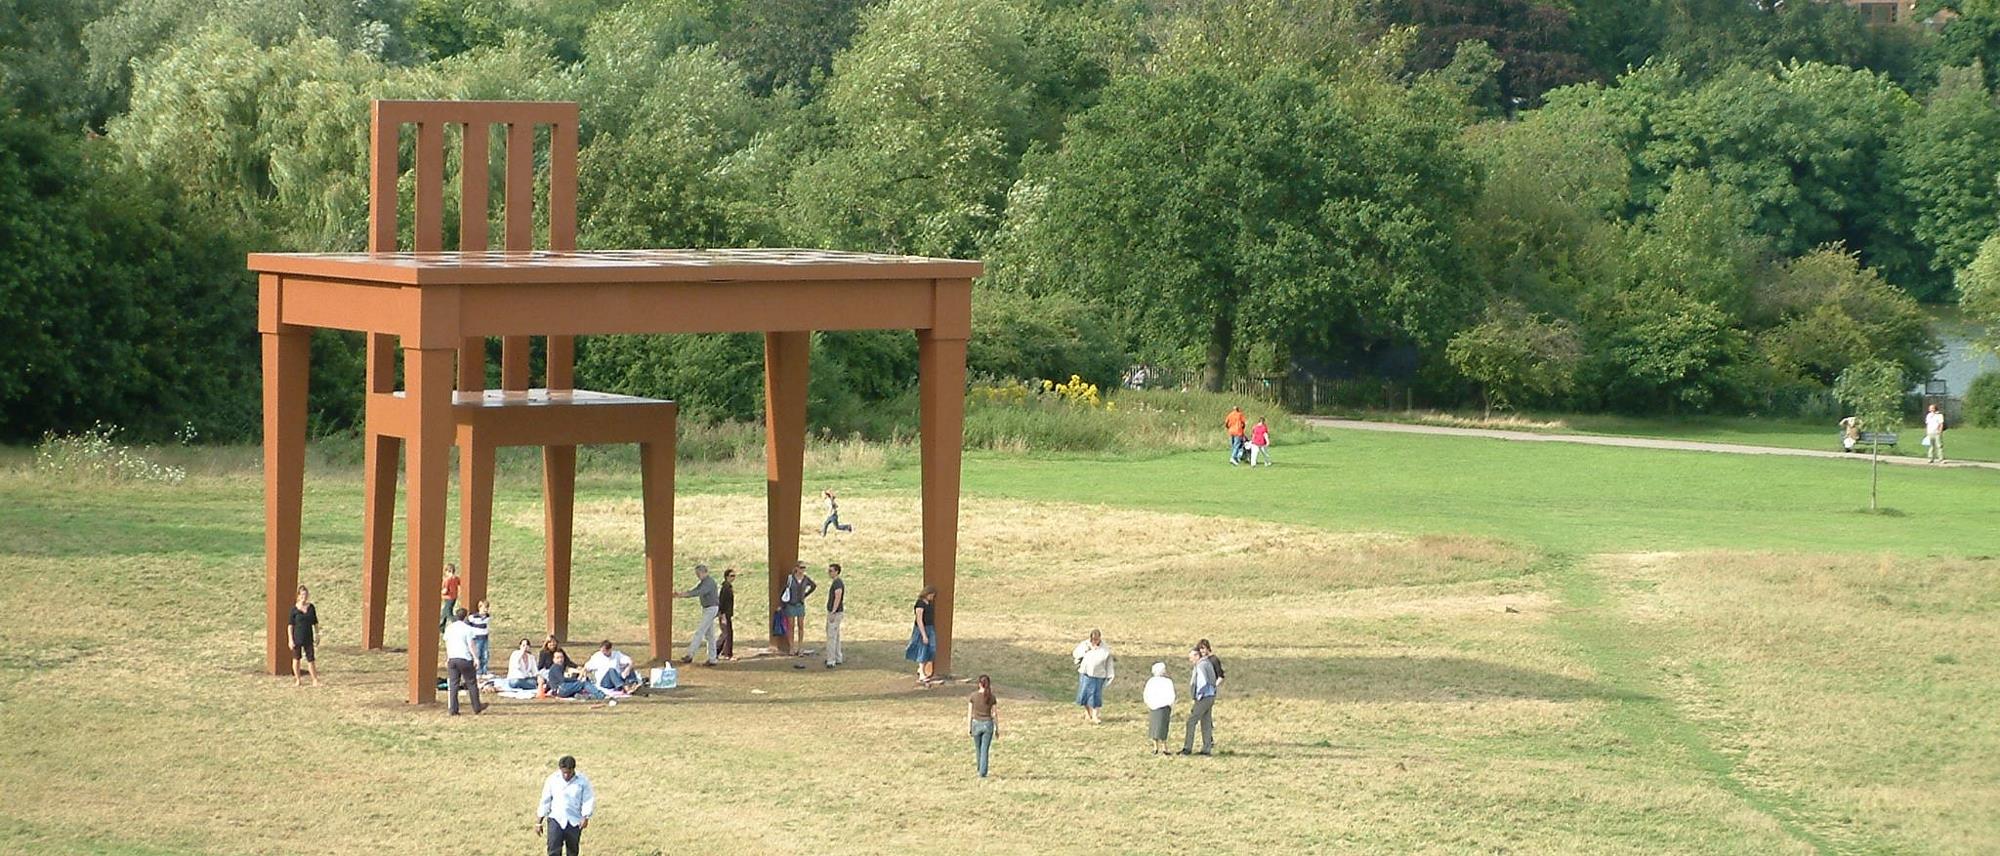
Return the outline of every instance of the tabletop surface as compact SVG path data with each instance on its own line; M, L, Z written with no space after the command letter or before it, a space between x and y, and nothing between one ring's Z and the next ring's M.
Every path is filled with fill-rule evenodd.
M410 285L460 285L526 283L704 282L752 281L759 282L971 278L982 275L984 264L976 261L812 249L655 249L598 251L327 253L251 253L247 266L256 272Z

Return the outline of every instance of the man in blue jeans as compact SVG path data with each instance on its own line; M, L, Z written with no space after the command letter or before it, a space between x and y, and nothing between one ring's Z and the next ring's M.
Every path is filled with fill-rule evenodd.
M1198 647L1190 651L1189 658L1192 666L1190 682L1191 695L1194 702L1187 719L1184 746L1179 755L1194 755L1193 744L1197 723L1202 728L1203 747L1199 754L1212 756L1213 746L1212 726L1212 711L1217 689L1212 663Z

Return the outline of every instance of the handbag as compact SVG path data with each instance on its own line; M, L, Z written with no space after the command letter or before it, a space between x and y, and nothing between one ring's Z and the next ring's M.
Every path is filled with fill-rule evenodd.
M773 611L772 617L771 630L771 636L776 637L784 637L788 636L785 618L783 610Z

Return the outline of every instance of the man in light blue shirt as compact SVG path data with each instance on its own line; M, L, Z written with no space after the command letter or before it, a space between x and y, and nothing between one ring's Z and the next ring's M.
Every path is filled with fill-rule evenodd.
M575 758L564 755L558 762L558 771L546 779L537 810L537 834L546 833L547 856L575 856L579 853L581 833L587 826L595 808L595 795L589 780L577 772Z

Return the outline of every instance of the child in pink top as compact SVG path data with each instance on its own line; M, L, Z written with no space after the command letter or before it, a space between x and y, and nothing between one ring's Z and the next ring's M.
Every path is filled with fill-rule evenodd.
M1269 434L1267 425L1263 418L1259 418L1256 424L1250 430L1250 450L1251 466L1257 466L1261 460L1264 465L1270 465L1268 453Z

